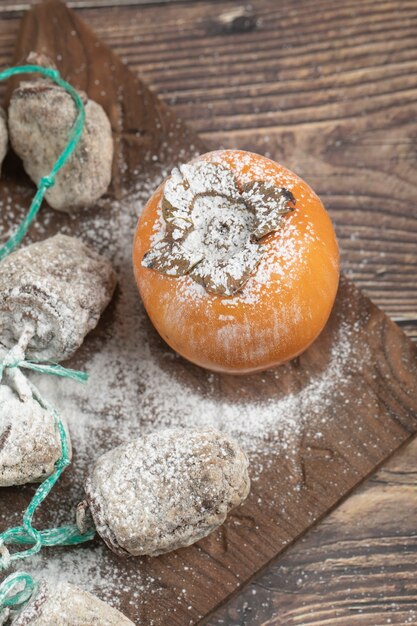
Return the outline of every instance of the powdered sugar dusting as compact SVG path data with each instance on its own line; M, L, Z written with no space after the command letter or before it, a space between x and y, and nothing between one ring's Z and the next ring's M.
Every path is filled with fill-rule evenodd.
M54 466L61 454L61 447L54 416L31 398L26 398L23 402L19 397L7 384L0 384L0 487L22 484L29 482L40 482L54 471ZM0 349L0 359L4 356Z
M57 382L44 376L38 378L38 384L43 392L65 410L78 454L90 459L90 450L95 449L95 457L104 447L99 440L103 428L112 428L112 438L120 443L160 427L179 426L190 427L197 426L212 427L224 430L236 437L250 453L262 452L272 432L279 432L286 440L296 434L303 426L295 417L300 400L300 394L286 394L282 399L262 397L255 401L238 402L236 398L218 394L218 376L198 369L204 381L203 388L188 383L181 374L182 360L158 338L147 317L139 298L131 267L131 242L138 215L156 184L151 182L121 203L113 202L110 218L98 215L90 222L86 216L81 225L82 236L95 243L99 250L111 258L119 277L119 287L113 319L106 341L96 348L84 365L91 378L85 387L71 381ZM350 359L351 329L342 325L339 331L338 341L333 345L326 370L317 379L313 374L311 381L300 393L317 405L324 401L327 393L343 376L343 372ZM293 257L290 224L283 244L285 257ZM267 263L259 265L259 282L267 279L269 270ZM195 283L197 296L203 297L203 288ZM279 368L274 374L278 381L280 374Z
M153 233L155 242L143 258L142 263L145 267L176 277L188 275L208 292L228 296L236 294L254 272L266 249L259 244L262 238L281 227L283 215L293 210L294 198L289 190L279 187L273 182L264 180L247 182L240 187L232 170L224 164L214 163L202 159L174 169L164 185L158 222L161 231Z
M126 582L123 577L123 570L117 566L112 554L104 543L100 542L79 547L66 552L58 548L41 553L37 558L30 561L30 574L37 580L44 579L53 585L65 582L69 582L76 585L82 589L96 594L103 600L113 606L120 607L124 593L129 592L129 605L134 608L140 600L142 593L152 593L154 588L154 578L144 573L143 569L138 567L131 578Z
M274 279L286 277L286 285L290 288L304 270L304 250L319 238L311 223L301 231L298 217L295 213L303 209L296 207L296 212L290 213L283 218L280 212L276 215L276 221L269 231L277 231L276 235L277 239L273 245L255 243L248 241L247 253L235 254L229 262L228 274L239 278L234 282L239 283L239 290L231 297L224 298L222 303L232 310L245 304L253 307L261 298L265 298L265 285ZM236 177L243 187L255 179L260 180L275 189L283 189L290 193L301 180L290 171L283 170L277 175L276 166L266 158L255 163L249 154L230 152L228 157ZM206 298L206 289L186 275L177 278L177 292L179 301L187 302L191 299L198 300L204 299L207 307L213 306L213 301ZM209 257L201 262L193 272L197 272L200 265L207 268L207 273L215 276L214 282L224 284L224 268L213 267L217 260L209 249ZM166 223L163 217L162 203L158 211L158 218L154 225L152 239L153 245L160 245L167 233ZM198 212L199 204L196 203L197 221L201 220L201 214L207 221L207 215L211 210L218 218L219 212L214 199L210 197L210 207L206 202L202 210ZM210 153L210 160L219 167L224 166L223 153ZM310 190L309 195L301 191L300 198L306 204L316 199L315 193ZM255 226L252 221L240 226L248 235ZM208 186L206 182L193 190L200 193ZM169 186L168 196L171 202L175 202L176 198ZM259 219L265 223L266 218L261 209ZM245 195L246 199L251 197L252 190ZM195 251L189 256L196 260ZM246 171L250 165L251 175ZM224 295L230 295L225 288ZM268 205L268 198L263 200ZM236 198L240 195L235 191ZM221 240L220 233L217 241Z
M76 367L81 364L91 377L86 385L45 376L31 375L44 395L67 418L74 449L74 464L64 475L65 499L52 493L49 499L51 509L60 511L55 515L54 524L66 523L73 520L74 507L82 497L84 477L93 460L113 446L163 427L212 427L233 435L249 454L251 480L256 483L272 452L291 459L297 454L299 440L306 428L313 429L319 438L323 405L331 402L332 393L342 393L350 374L352 328L342 325L331 349L326 367L318 373L313 368L303 388L284 391L279 388L280 377L286 366L266 375L256 375L256 387L249 401L245 395L244 378L223 384L223 378L187 365L162 342L148 320L137 292L131 265L131 242L139 213L160 180L141 180L136 190L127 198L104 205L100 210L83 213L76 223L76 230L82 239L111 260L118 274L119 286L113 304L100 324L104 339L91 335L79 353ZM123 608L124 594L129 590L132 607L139 603L141 595L163 593L139 560L132 579L125 581L121 579L122 563L100 541L67 551L47 549L38 557L28 562L27 567L32 574L52 580L66 580L97 594L119 608ZM203 287L185 277L183 297L202 297ZM281 251L287 260L293 257L290 222ZM268 265L260 263L256 280L268 280ZM69 219L62 232L74 233L73 217ZM270 395L271 378L276 381L276 391ZM289 189L294 180L288 180L284 182ZM241 297L250 298L245 291Z
M243 502L249 494L248 458L232 438L211 429L188 430L168 428L148 435L112 449L97 460L86 484L87 503L78 508L82 520L88 506L97 529L106 544L124 557L128 554L157 556L194 543L212 532L225 521L228 512ZM126 476L133 476L134 480L126 480Z

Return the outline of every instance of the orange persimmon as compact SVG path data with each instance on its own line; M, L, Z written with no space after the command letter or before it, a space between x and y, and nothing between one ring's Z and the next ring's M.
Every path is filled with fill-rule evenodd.
M224 150L205 154L177 170L154 192L140 217L134 239L133 260L135 277L147 313L162 338L177 352L188 360L210 370L237 374L266 369L284 362L302 353L320 334L329 316L335 299L339 277L339 257L337 241L330 219L318 197L304 181L282 166L260 155L236 150Z

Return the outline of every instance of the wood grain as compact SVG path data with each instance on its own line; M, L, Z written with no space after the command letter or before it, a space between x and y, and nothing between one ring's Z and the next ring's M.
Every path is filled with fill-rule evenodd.
M301 455L299 467L289 469L284 463L281 473L287 477L283 486L292 493L291 504L295 509L282 515L281 508L275 512L274 524L265 519L266 515L250 502L251 509L247 515L244 509L231 519L223 533L205 541L199 550L191 548L178 564L177 558L164 557L156 563L141 563L141 567L154 575L160 584L156 617L151 599L140 607L135 617L139 623L149 623L151 618L160 623L184 624L186 619L195 620L223 599L225 594L239 587L244 579L286 545L339 499L341 492L347 491L392 449L403 441L414 429L415 352L393 326L348 284L344 281L338 306L326 333L315 347L297 365L296 378L292 366L280 371L280 382L270 378L266 388L260 380L254 382L253 393L266 394L267 389L279 394L300 382L323 359L342 320L362 319L360 334L355 341L355 350L364 350L361 369L352 394L358 394L358 385L369 393L367 416L378 415L377 423L366 424L365 432L355 432L355 425L362 427L356 407L333 407L337 417L343 410L349 418L349 433L331 420L321 448L309 445L308 436L303 445L308 454ZM331 485L324 480L312 485L313 477L330 470L337 477ZM193 611L186 609L185 599L179 602L175 596L181 584L187 589L187 600L192 602ZM223 385L227 393L237 395L243 391L236 382L225 379ZM265 526L260 532L254 545L253 510ZM302 502L291 490L302 476ZM360 456L353 459L346 452L352 444L356 448L360 441ZM183 563L192 563L192 572L188 578L183 574ZM262 497L271 500L271 493L263 493L262 489L253 493L253 498ZM273 484L278 467L269 476L266 472L265 480ZM28 492L21 491L17 501L23 504ZM184 363L184 374L195 377L195 371L189 371ZM242 539L249 547L244 555L241 549ZM205 581L204 597L201 597L201 579ZM340 441L334 449L335 432ZM89 38L84 30L80 28L81 36ZM175 603L176 616L170 615ZM276 527L277 515L280 520L280 528ZM392 377L394 371L397 378L395 383ZM45 515L41 521L47 521L49 516ZM92 87L87 80L86 89ZM123 567L118 561L114 566Z
M336 224L346 273L395 319L404 323L411 319L410 332L416 334L417 286L416 272L417 224L415 171L416 157L417 56L414 43L417 32L417 5L413 2L352 2L337 6L331 0L320 4L308 2L257 2L255 6L259 26L253 32L233 35L213 34L209 27L214 12L210 3L189 8L181 13L181 24L175 25L176 9L172 7L160 34L153 37L150 10L148 19L131 27L142 46L123 45L118 36L125 23L107 30L106 37L149 82L212 145L238 146L269 154L292 168L309 181L328 207ZM224 3L225 10L236 3Z
M147 80L151 87L196 129L210 146L242 147L267 154L284 163L309 181L325 202L336 224L345 271L395 320L413 337L417 338L417 277L414 251L417 246L417 212L415 204L416 127L415 123L417 59L414 43L417 32L417 4L412 1L351 0L348 4L336 6L332 0L321 0L319 6L310 0L276 3L271 0L258 0L254 8L256 28L250 32L231 34L215 28L218 13L227 13L241 4L237 2L223 2L214 9L213 2L188 3L183 5L150 6L114 8L97 3L101 10L85 9L81 13L101 37ZM0 24L0 62L10 58L21 12L18 5L2 1L5 16Z
M25 63L30 52L34 50L51 57L64 77L78 89L88 92L90 97L104 107L109 117L115 142L114 163L110 195L119 199L131 189L136 177L156 162L170 169L181 154L181 158L188 159L202 147L202 143L175 114L172 110L161 102L142 81L133 78L132 74L116 55L111 55L105 45L90 35L88 28L62 5L53 2L48 5L48 9L43 7L26 14L22 21L13 60L14 65ZM47 10L53 7L55 20L48 19ZM9 90L13 88L15 81L9 81Z
M342 5L331 0L300 0L295 4L290 1L258 0L252 5L257 21L254 31L231 34L215 28L218 15L240 6L239 2L204 2L136 7L84 9L82 15L106 42L112 47L212 146L241 147L268 154L293 169L307 180L323 199L336 223L345 271L379 305L413 337L417 337L417 274L416 270L417 222L415 169L416 159L417 54L415 44L417 33L417 6L414 0L350 0ZM10 58L20 13L11 11L0 25L0 62ZM2 2L4 6L12 8L11 2Z
M146 6L162 6L171 3L180 3L195 2L199 0L72 0L67 3L67 7L74 9L96 8L111 7ZM8 0L1 0L0 11L4 11L16 13L29 9L33 2L16 2Z
M414 626L417 622L417 590L416 567L417 541L415 522L417 514L416 482L417 478L417 442L416 440L381 469L334 512L275 563L263 574L259 576L225 607L204 621L205 626L337 626L381 626L390 624Z

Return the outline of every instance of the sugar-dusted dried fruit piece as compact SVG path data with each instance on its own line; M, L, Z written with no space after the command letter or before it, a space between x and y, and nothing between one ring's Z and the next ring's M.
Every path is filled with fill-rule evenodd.
M118 447L102 455L94 465L85 484L86 500L78 506L77 519L82 533L88 525L85 520L91 515L98 532L110 548L118 554L145 555L154 556L193 544L213 531L224 522L229 511L243 502L248 495L250 486L247 457L235 441L226 435L213 430L167 429Z
M8 135L6 117L4 110L0 106L0 169L7 152L8 144Z
M11 626L134 626L132 622L119 611L91 594L71 584L63 583L53 586L43 580L38 586L29 603L17 615L11 622Z
M15 152L21 157L25 170L35 183L50 172L53 165L68 143L70 131L76 116L76 107L71 95L61 87L47 80L41 79L21 82L12 94L8 111L8 118L10 141ZM73 155L56 176L55 184L46 193L45 198L52 208L63 211L69 211L73 208L91 206L106 192L111 180L113 153L113 140L110 122L103 108L97 103L84 97L85 115L85 123L82 135Z
M10 486L42 481L54 472L55 464L62 455L60 435L55 417L52 413L45 409L33 398L21 400L11 387L1 384L0 389L0 487ZM69 442L69 433L67 437Z
M9 349L17 343L24 328L31 329L32 335L26 350L27 357L43 361L60 361L70 357L82 343L86 334L95 327L101 314L111 299L116 283L115 273L109 261L76 238L60 235L48 239L19 250L9 255L0 265L0 344Z

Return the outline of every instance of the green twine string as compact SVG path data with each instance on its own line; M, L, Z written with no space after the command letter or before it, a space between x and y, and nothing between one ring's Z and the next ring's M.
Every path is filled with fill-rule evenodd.
M36 589L37 586L32 577L28 573L21 571L23 572L16 572L7 577L0 585L0 624L3 612L8 609L21 610L31 598ZM11 595L12 590L16 587L22 587L23 584L23 588Z
M0 534L0 570L6 568L14 561L30 557L38 553L43 546L74 545L92 540L96 532L92 529L82 535L75 524L40 531L34 528L32 523L35 512L49 494L63 472L70 463L68 438L64 426L60 417L53 407L43 398L31 381L27 380L29 386L35 399L45 409L52 413L55 419L61 442L61 457L55 464L55 470L37 489L24 514L22 526L13 527ZM60 366L39 364L36 371L41 371L71 378L77 380L86 380L87 374L66 369ZM28 544L33 544L33 546L25 550L11 554L5 546L9 544L15 545ZM2 366L0 370L0 381L3 367L17 367L21 361L8 364L6 355L6 366ZM27 365L26 361L22 362Z
M86 372L78 371L67 368L55 363L46 363L38 361L28 360L19 360L14 363L6 365L9 370L17 367L31 370L39 373L43 373L71 379L80 382L86 382L88 379L88 375ZM5 369L4 362L0 366L0 381L2 378L3 370Z
M69 83L62 79L58 71L50 68L46 68L36 65L25 65L13 67L0 72L0 81L7 79L13 76L28 73L38 73L50 79L59 86L69 93L73 99L76 107L77 115L74 123L71 129L67 145L54 164L49 174L41 178L37 186L37 191L32 201L28 212L16 231L0 249L0 260L13 251L22 240L26 234L30 225L38 213L46 191L55 184L55 178L57 173L67 162L74 151L81 137L85 120L85 110L81 97L77 92Z

